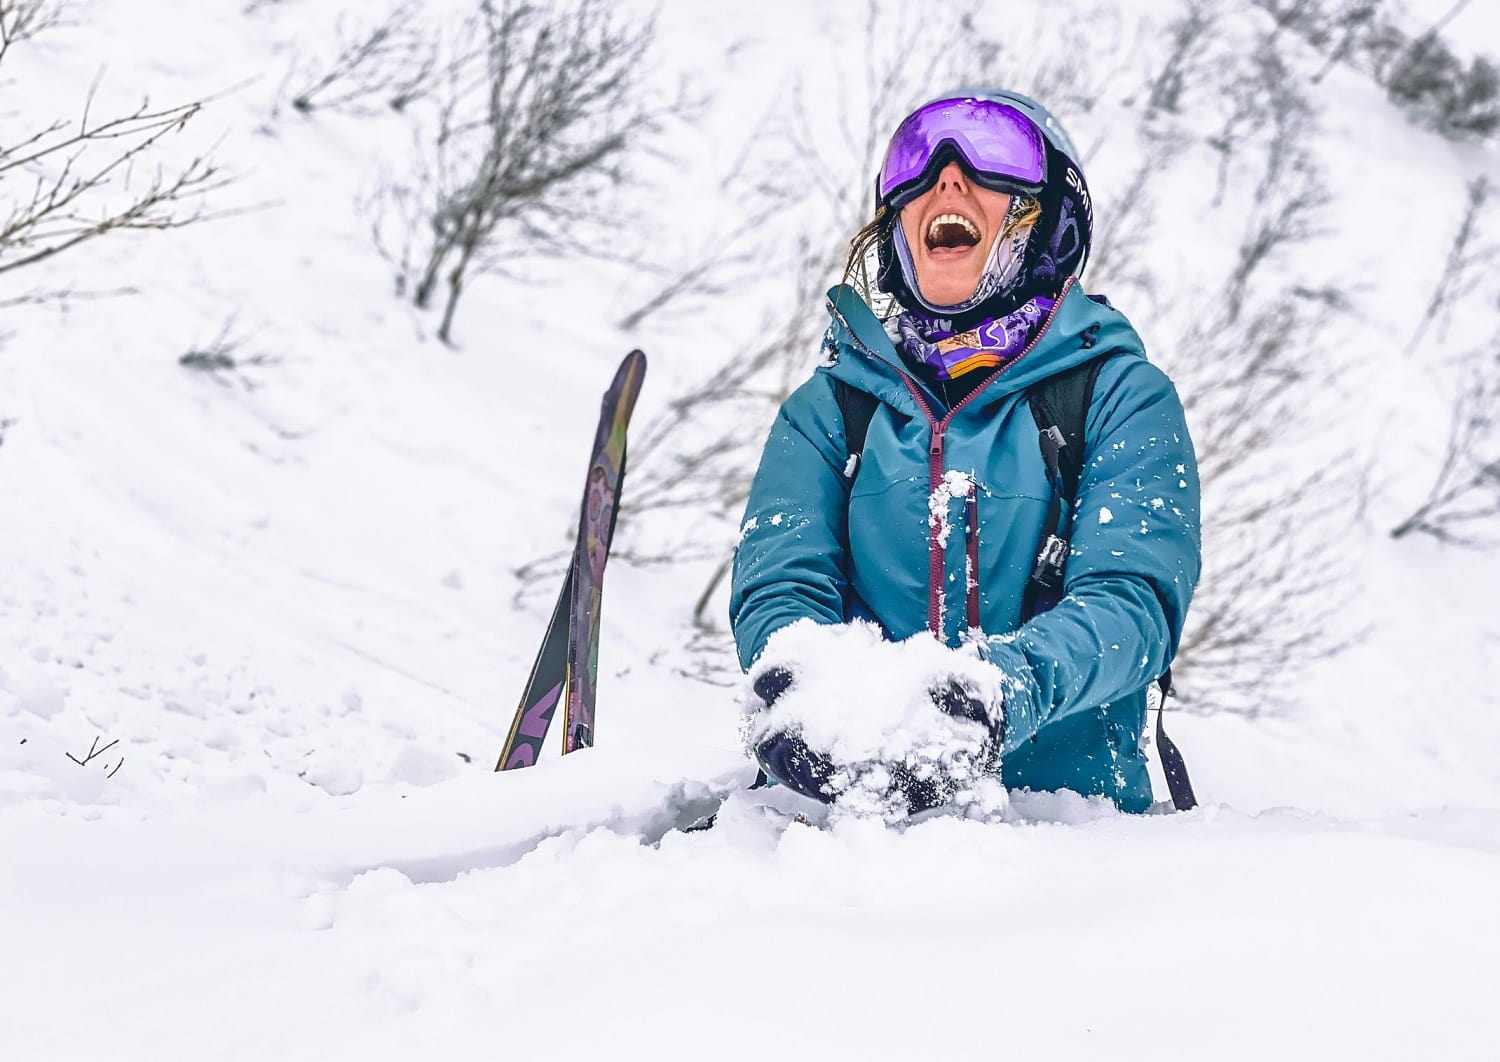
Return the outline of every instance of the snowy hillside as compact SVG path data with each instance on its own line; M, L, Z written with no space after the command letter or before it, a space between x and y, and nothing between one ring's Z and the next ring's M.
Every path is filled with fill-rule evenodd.
M557 590L602 387L633 345L652 358L634 425L642 440L716 367L747 357L785 319L797 240L842 247L844 218L815 193L748 224L766 130L797 112L826 149L865 41L864 4L662 4L646 85L699 102L671 118L623 192L593 204L617 229L578 229L591 254L521 254L465 291L451 345L436 338L441 312L413 307L374 236L424 134L423 110L292 106L347 39L394 9L326 1L69 0L58 22L12 44L0 69L0 144L91 111L206 102L122 187L210 156L223 182L194 206L212 216L177 230L113 233L0 281L0 1059L364 1059L513 1052L531 1057L890 1058L1493 1058L1487 1018L1500 960L1500 552L1389 534L1422 500L1441 462L1452 395L1500 328L1488 214L1448 303L1423 326L1475 178L1500 179L1500 140L1435 134L1349 63L1329 64L1305 41L1284 44L1314 107L1313 150L1329 200L1315 230L1272 263L1277 279L1310 291L1337 284L1314 366L1338 387L1305 386L1308 423L1288 428L1287 476L1326 461L1348 518L1329 545L1335 607L1307 636L1342 652L1286 661L1286 704L1272 710L1171 712L1203 808L1133 817L1070 795L1016 793L1001 822L938 816L899 829L748 794L735 684L724 674L723 587L710 585L737 519L708 505L626 513L607 581L596 748L503 775L491 772ZM1225 270L1256 209L1255 175L1218 162L1211 119L1190 112L1158 130L1138 122L1177 4L974 4L976 30L1005 41L993 70L1045 83L1092 36L1095 107L1066 116L1088 159L1102 225L1122 216L1113 256L1095 265L1161 365L1190 381L1197 278ZM625 501L664 482L672 461L740 427L711 413L633 463ZM1500 6L1476 0L1442 30L1462 56L1500 52ZM1247 0L1195 60L1210 67L1270 24ZM1155 213L1131 213L1138 163L1162 159ZM628 320L698 262L711 283ZM419 25L453 28L470 3L408 4ZM0 220L30 191L29 177L0 180ZM823 323L816 298L792 307L810 322L809 371ZM1433 0L1402 15L1419 31L1453 6ZM676 830L728 798L713 831ZM907 17L953 19L936 0ZM737 408L760 436L769 416Z

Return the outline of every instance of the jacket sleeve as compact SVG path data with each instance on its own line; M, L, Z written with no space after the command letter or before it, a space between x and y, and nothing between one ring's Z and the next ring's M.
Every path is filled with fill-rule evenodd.
M830 376L820 371L785 400L772 427L751 488L735 556L731 588L730 619L742 668L748 669L774 631L804 617L824 624L845 621L848 485L844 472L847 444Z
M1142 690L1166 669L1176 651L1201 563L1197 467L1180 400L1166 375L1140 357L1115 357L1101 369L1086 425L1085 458L1073 517L1063 599L1013 633L983 639L981 653L1005 674L1007 723L1004 752L1012 751L1052 722Z

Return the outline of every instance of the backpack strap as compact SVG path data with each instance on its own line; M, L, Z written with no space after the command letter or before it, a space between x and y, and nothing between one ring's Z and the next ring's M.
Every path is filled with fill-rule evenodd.
M851 386L841 379L834 379L835 398L843 420L848 458L844 471L846 480L852 481L855 477L865 444L868 428L879 401L869 393Z
M1049 480L1053 488L1034 566L1023 597L1023 622L1056 605L1062 596L1064 572L1074 504L1083 469L1085 424L1097 376L1108 355L1085 362L1041 382L1027 391L1027 399L1039 431L1039 443Z
M1085 458L1085 424L1099 370L1109 355L1102 356L1042 381L1027 393L1028 402L1039 430L1039 444L1053 490L1034 568L1023 599L1023 622L1057 604L1061 600L1073 513ZM1182 754L1165 732L1163 721L1166 699L1174 693L1170 667L1157 681L1162 697L1157 717L1156 746L1173 805L1182 812L1198 806Z
M1197 800L1181 752L1164 731L1163 719L1166 699L1175 693L1170 667L1157 682L1163 696L1158 711L1156 733L1156 746L1173 805L1179 811L1189 810L1197 806Z

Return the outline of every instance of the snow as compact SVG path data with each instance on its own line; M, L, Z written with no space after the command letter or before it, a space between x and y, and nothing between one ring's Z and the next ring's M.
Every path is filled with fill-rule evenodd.
M777 668L791 673L792 685L767 708L748 687L744 696L746 750L778 735L798 735L810 750L827 758L838 769L829 784L837 811L898 822L907 817L904 801L890 798L890 768L905 768L915 779L941 779L964 796L955 802L996 815L1005 805L1004 790L984 776L988 733L980 724L948 715L935 706L931 693L955 681L982 703L991 721L1003 717L1004 679L999 669L978 658L977 649L949 649L925 631L895 645L886 641L877 625L862 621L836 626L801 620L773 633L746 682Z
M936 529L936 541L945 548L954 525L953 514L953 502L970 497L976 489L976 483L971 473L951 469L945 471L937 486L930 492L928 501L929 515L929 526Z
M640 344L653 358L635 423L644 424L713 359L751 348L763 315L752 290L623 336L610 323L654 291L655 278L589 261L528 263L525 279L477 283L459 314L457 350L433 341L434 321L390 295L391 272L370 247L369 193L404 160L411 131L394 115L293 114L280 86L293 64L330 51L343 5L310 0L228 5L79 0L67 21L9 54L0 125L29 112L68 119L102 67L96 108L214 97L171 150L217 149L238 179L214 224L120 240L5 279L0 295L73 288L61 304L6 306L0 358L0 1059L399 1059L509 1051L538 1057L875 1058L1489 1058L1492 987L1500 980L1500 639L1497 559L1386 534L1426 486L1446 424L1438 354L1403 348L1446 243L1451 192L1496 166L1495 145L1454 147L1423 132L1342 67L1326 78L1326 139L1339 181L1321 267L1359 272L1344 350L1360 353L1335 417L1350 447L1373 443L1366 526L1350 542L1352 600L1332 618L1352 647L1310 668L1291 710L1257 717L1168 715L1205 806L1189 814L1129 817L1077 796L1016 793L997 815L933 814L887 827L878 815L828 815L783 793L748 793L738 687L704 680L685 651L703 567L612 567L607 579L598 748L498 776L491 770L561 577L544 559L569 546L598 397L621 351ZM860 42L859 20L824 4L705 8L679 0L662 6L664 40L711 100L662 210L621 239L697 240L744 211L715 175L797 72L826 77ZM856 629L825 711L784 703L812 733L836 712L864 754L893 739L920 747L941 719L910 722L919 687L961 656L917 639L883 655ZM1195 269L1196 255L1234 246L1239 226L1190 210L1145 229L1138 252ZM1109 109L1086 128L1101 219L1118 205L1130 175L1110 152ZM227 323L259 363L223 380L177 364ZM1495 41L1495 5L1471 4L1458 21L1464 48ZM1054 5L1005 6L1015 27L1066 22ZM1121 28L1164 7L1135 0L1087 25ZM1118 298L1158 358L1158 315ZM1492 334L1493 302L1478 322L1455 322L1454 347ZM713 831L677 831L724 802ZM1192 167L1175 178L1201 192L1213 174Z

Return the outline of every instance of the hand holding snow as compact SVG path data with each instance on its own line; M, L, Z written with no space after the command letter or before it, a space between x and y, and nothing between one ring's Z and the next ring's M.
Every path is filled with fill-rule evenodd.
M746 696L744 734L749 750L779 734L797 735L813 753L826 757L836 767L825 789L838 809L858 815L875 815L892 822L933 803L949 803L988 814L1004 807L1004 791L994 773L998 760L995 737L1003 717L1002 673L969 651L946 648L925 632L898 644L885 640L877 626L862 621L828 626L804 619L774 634L750 675L750 683L776 667L790 672L793 682L769 707L752 693ZM934 703L933 694L955 681L982 705L989 725L947 714Z

